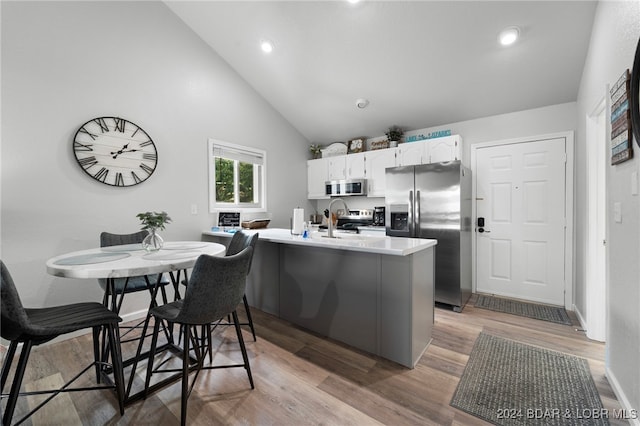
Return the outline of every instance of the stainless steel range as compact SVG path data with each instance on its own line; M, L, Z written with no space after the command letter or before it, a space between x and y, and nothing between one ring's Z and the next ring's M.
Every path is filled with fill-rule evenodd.
M338 210L336 229L358 232L358 226L369 226L373 224L373 210L369 209L362 209L360 210L348 210L348 212ZM327 229L327 225L321 225L319 229ZM325 210L325 218L328 218L328 210Z

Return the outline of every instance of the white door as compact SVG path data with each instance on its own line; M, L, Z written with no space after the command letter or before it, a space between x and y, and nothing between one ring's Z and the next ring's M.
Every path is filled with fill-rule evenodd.
M588 338L604 342L606 338L607 313L606 315L607 297L606 288L607 284L606 263L607 254L606 239L606 168L608 164L607 154L610 150L607 141L607 113L606 102L603 97L591 114L587 116L586 128L587 158L587 210L585 227L586 257L586 264L584 274L586 293L586 303L584 315L586 322L586 334Z
M476 221L484 219L484 227L476 226L476 289L480 292L564 306L565 278L564 264L565 260L565 138L553 139L485 147L477 149L476 162Z

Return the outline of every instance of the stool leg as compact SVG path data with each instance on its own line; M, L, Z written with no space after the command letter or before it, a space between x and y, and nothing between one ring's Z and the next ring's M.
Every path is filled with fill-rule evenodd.
M245 310L248 320L249 325L253 336L254 342L257 341L253 322L250 310L246 296L247 295L243 295L243 299Z
M189 393L189 385L188 381L189 369L189 343L191 339L191 326L186 324L182 327L184 327L183 359L182 378L181 412L181 425L184 426L186 425L187 413L187 405Z
M139 340L138 345L134 359L132 369L132 373L130 376L126 389L125 394L127 398L130 394L135 376L133 372L137 371L138 361L140 359L143 347L146 334L149 326L149 322L151 317L151 313L147 313L146 319L145 319L141 336Z
M99 364L102 352L100 349L100 341L101 327L93 327L93 340L94 360L96 379L98 384L102 382L101 377L100 371L102 367L100 363ZM106 358L103 360L106 361Z
M146 399L148 392L150 382L153 369L154 359L156 351L158 335L161 321L159 318L154 318L154 326L152 339L151 346L149 351L149 355L147 368L147 372L145 381L144 398Z
M0 392L4 391L4 388L6 383L15 353L18 345L18 341L11 341L9 348L4 360L2 368L1 379Z
M32 346L32 342L28 339L24 344L20 355L10 393L3 418L3 425L7 426L11 424L11 419L12 419L19 394L21 385Z
M211 324L207 324L206 328L208 343L208 347L209 361L211 365L213 363L212 354L212 329ZM204 353L203 356L204 358Z
M122 416L124 413L124 377L123 366L119 334L119 324L107 324L109 339L109 344L111 349L112 363L112 368L114 375L114 383L119 405L120 413Z
M245 369L247 370L248 377L251 385L251 388L254 389L254 384L252 376L245 344L243 338L238 318L236 311L233 311L232 315L238 339L243 357Z

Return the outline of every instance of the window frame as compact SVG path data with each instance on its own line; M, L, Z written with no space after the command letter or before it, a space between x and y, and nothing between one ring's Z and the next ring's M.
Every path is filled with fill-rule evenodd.
M222 211L257 212L267 212L266 170L267 166L267 154L264 150L209 138L208 143L207 159L209 172L208 177L209 205L209 213L216 213ZM223 202L216 201L216 169L215 158L224 158L234 161L234 197L237 201L239 194L237 193L239 186L239 168L237 164L239 160L216 155L214 153L216 148L244 153L250 156L259 157L263 163L259 165L254 162L254 172L253 176L254 182L254 196L258 197L257 203ZM258 167L259 173L255 172Z

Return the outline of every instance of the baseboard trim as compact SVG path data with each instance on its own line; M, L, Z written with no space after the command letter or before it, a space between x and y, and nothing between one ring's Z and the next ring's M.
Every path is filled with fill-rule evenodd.
M577 317L580 324L581 329L585 330L586 331L587 329L586 320L580 311L574 303L573 308L573 310Z
M605 374L625 414L629 417L636 417L627 419L630 425L635 426L640 426L640 412L637 407L634 407L627 398L618 381L613 373L607 365L605 368ZM609 414L612 416L612 413Z

